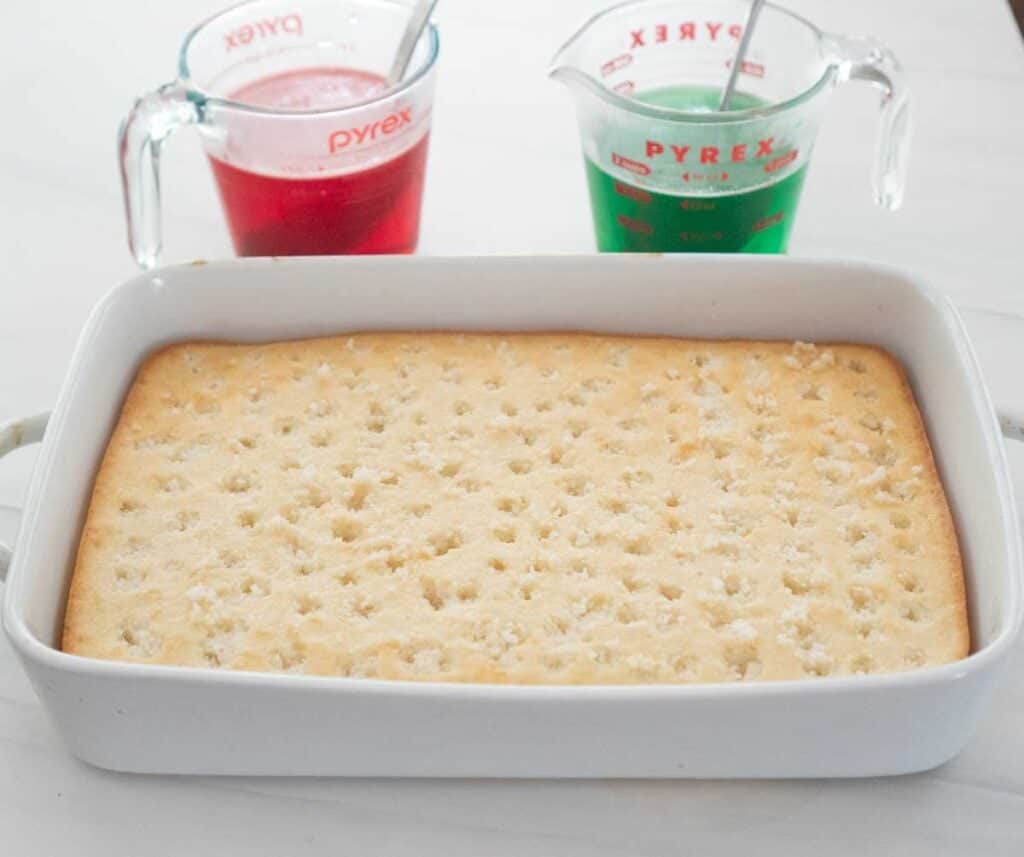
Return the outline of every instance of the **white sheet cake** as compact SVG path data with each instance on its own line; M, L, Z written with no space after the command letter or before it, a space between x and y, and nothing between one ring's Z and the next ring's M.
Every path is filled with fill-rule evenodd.
M65 651L100 658L217 668L395 679L517 683L664 683L771 680L895 671L962 658L970 647L961 564L955 532L917 409L899 366L883 351L863 346L636 338L569 334L479 335L369 334L261 345L179 344L153 355L139 371L97 477L69 596L63 644Z

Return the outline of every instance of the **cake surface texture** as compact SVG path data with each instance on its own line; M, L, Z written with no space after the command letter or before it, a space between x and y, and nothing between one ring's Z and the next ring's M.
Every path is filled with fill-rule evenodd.
M970 650L963 577L955 531L919 413L900 366L886 353L870 346L553 334L365 333L269 344L181 343L149 356L134 381L98 472L72 578L63 637L64 651L102 659L228 669L393 679L538 684L682 683L796 679L898 671L957 660Z

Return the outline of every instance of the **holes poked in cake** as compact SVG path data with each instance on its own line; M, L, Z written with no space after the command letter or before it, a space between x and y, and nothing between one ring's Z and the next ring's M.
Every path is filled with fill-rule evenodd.
M725 644L723 654L723 660L728 672L738 680L753 680L759 676L763 668L762 664L759 659L758 648L753 642L745 641Z
M148 659L158 654L163 644L162 636L143 624L133 624L122 628L120 635L120 642L126 646L130 657Z
M299 595L296 599L296 612L301 616L306 616L320 610L323 605L321 599L314 595L305 593Z
M511 544L515 543L517 536L515 528L510 526L498 526L493 529L492 533L495 539L500 542L506 544Z
M322 419L331 416L334 412L334 406L330 401L324 400L315 400L306 407L306 412L307 416L313 419Z
M645 535L634 535L624 540L623 545L623 550L626 554L634 556L644 556L650 554L653 548L650 539Z
M445 600L440 593L438 582L433 578L429 577L425 577L420 579L421 593L422 597L434 611L440 611L445 605Z
M615 497L601 499L600 506L610 513L616 515L621 515L626 513L629 508L629 504L621 498Z
M913 624L926 621L928 613L924 605L916 602L907 602L899 606L898 611L899 617L904 621Z
M313 483L308 483L302 487L297 498L297 506L300 508L306 508L319 509L329 502L330 498L329 493L319 486Z
M175 515L173 520L172 529L178 532L184 532L196 526L200 520L200 515L198 511L187 509L178 511Z
M302 647L296 643L289 646L277 648L272 651L268 659L272 669L283 672L301 672L305 663L305 654Z
M589 423L581 419L572 419L567 422L567 435L573 440L579 440L589 428Z
M917 555L920 551L921 547L918 541L906 534L899 534L893 540L894 546L898 552L907 556L912 556Z
M859 639L864 640L872 639L878 632L877 626L874 621L867 619L859 621L856 625L856 634Z
M414 518L421 519L430 513L432 509L431 505L427 503L412 503L403 507L403 509L406 513L411 514Z
M851 358L846 361L846 368L856 374L863 374L867 372L866 366L862 360L855 358Z
M479 596L479 588L477 584L472 582L465 582L456 587L456 598L461 602L469 602L477 600Z
M377 602L369 598L363 597L359 597L352 605L353 613L363 619L369 619L379 608Z
M454 460L452 461L448 461L441 465L437 472L444 478L451 479L457 476L461 470L463 465L461 461Z
M435 534L430 539L430 543L433 549L433 553L437 557L445 556L450 552L457 549L462 546L463 542L462 534L456 530L450 530Z
M135 498L129 497L125 497L120 500L118 504L118 511L124 515L130 515L146 509L143 503Z
M525 512L529 505L528 499L522 495L517 497L503 497L498 499L496 503L496 508L503 513L517 515Z
M593 487L593 484L585 475L576 473L568 476L561 480L561 484L565 493L570 496L575 497L581 497L588 493Z
M371 485L365 481L361 481L353 485L345 501L345 505L348 510L356 512L363 510L371 491Z
M868 655L862 654L854 657L850 663L850 672L853 674L860 674L865 675L870 674L875 671L876 667L875 661Z
M346 569L334 574L334 579L336 583L342 587L349 587L358 585L360 581L360 577L356 571L352 569Z
M253 529L259 521L260 515L258 511L250 509L251 510L243 510L238 514L237 519L239 526L244 529Z
M244 471L234 471L225 475L222 480L222 487L224 491L234 494L242 494L247 493L253 489L254 485L254 479L251 473Z
M453 403L452 410L455 415L459 417L470 415L473 411L473 406L468 402L464 400L460 400Z
M523 444L528 447L533 447L539 437L540 432L536 429L531 427L517 427L515 430L516 435L518 436Z
M580 408L586 406L586 398L579 390L569 390L560 395L560 400L571 406Z
M351 543L357 540L363 533L363 525L355 519L348 517L340 517L331 522L331 532L334 538L345 543Z
M920 667L924 665L926 661L925 653L921 649L914 647L909 647L903 651L903 662L905 667Z
M790 594L798 596L804 596L811 592L813 584L811 573L804 570L785 570L782 575L783 586Z
M722 588L728 598L748 597L751 595L753 588L749 579L734 571L726 571L720 578Z
M507 562L503 559L494 557L489 560L488 565L491 570L498 572L505 572L508 567Z
M516 475L525 475L531 472L532 468L532 462L527 459L513 459L507 462L507 467L509 471Z
M893 528L899 530L907 530L911 528L912 523L910 518L907 514L900 512L895 512L890 515L889 520Z
M307 561L302 561L297 563L293 566L293 570L296 576L301 577L307 577L317 572L320 568L318 564Z
M630 489L651 484L654 480L653 474L648 470L641 468L629 468L620 474L620 481L624 483L626 487Z
M625 591L631 594L635 593L647 587L647 582L638 576L632 570L623 570L618 573L619 581Z
M877 595L871 588L861 585L853 585L848 587L847 594L850 604L854 612L858 614L871 614L877 609L878 603L878 599Z
M803 670L805 674L811 677L827 677L833 672L833 663L831 658L819 651L813 650L803 657Z
M872 534L866 527L856 523L852 523L844 526L844 537L847 543L852 546L857 546L869 539Z
M668 601L675 601L680 599L684 592L683 587L677 584L669 582L664 582L659 584L658 589L659 594Z
M144 583L148 577L148 573L146 569L137 565L120 565L115 568L114 575L114 588L121 591L133 591L139 589Z
M285 417L276 419L273 424L275 433L280 436L284 437L288 437L292 435L296 429L298 424L296 420L290 417Z
M912 572L908 571L900 571L897 575L897 580L903 591L911 594L921 592L923 588L919 577Z
M313 448L322 449L327 447L333 442L333 435L330 431L318 431L313 433L310 438L310 443Z
M825 402L829 400L830 396L830 390L822 384L808 383L800 385L799 390L800 398L805 401L818 402Z

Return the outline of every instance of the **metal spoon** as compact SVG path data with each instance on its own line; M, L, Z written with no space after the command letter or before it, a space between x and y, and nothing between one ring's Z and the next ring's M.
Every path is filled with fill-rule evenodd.
M725 111L729 109L729 105L734 94L737 81L757 20L765 0L752 0L751 7L735 57L734 57L726 85L722 92L718 110Z
M387 82L389 86L396 84L403 78L421 34L438 0L418 0L412 10L393 62L387 77Z

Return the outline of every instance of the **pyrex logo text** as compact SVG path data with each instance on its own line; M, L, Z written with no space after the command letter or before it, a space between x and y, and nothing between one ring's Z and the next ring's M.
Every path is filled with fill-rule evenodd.
M224 35L226 52L250 44L255 40L275 36L280 34L303 35L303 21L301 15L297 13L292 13L286 15L263 19L248 23Z
M720 35L725 35L737 41L742 35L742 25L736 23L726 26L724 22L708 21L699 22L689 21L672 26L663 23L630 31L630 50L671 41L694 41L706 39L713 42L718 41Z
M688 145L669 144L668 148L675 163L686 163L691 154L693 162L699 159L699 164L717 164L726 159L736 164L751 159L760 159L773 154L774 138L770 137L758 140L754 143L738 143L723 150L716 146L704 146L695 151ZM666 154L666 145L661 142L648 139L645 146L645 155L648 160L654 159Z
M411 108L406 108L395 111L382 120L378 120L361 126L336 131L330 134L328 141L329 152L332 154L351 145L360 145L367 142L372 142L381 137L390 135L399 129L412 123Z

